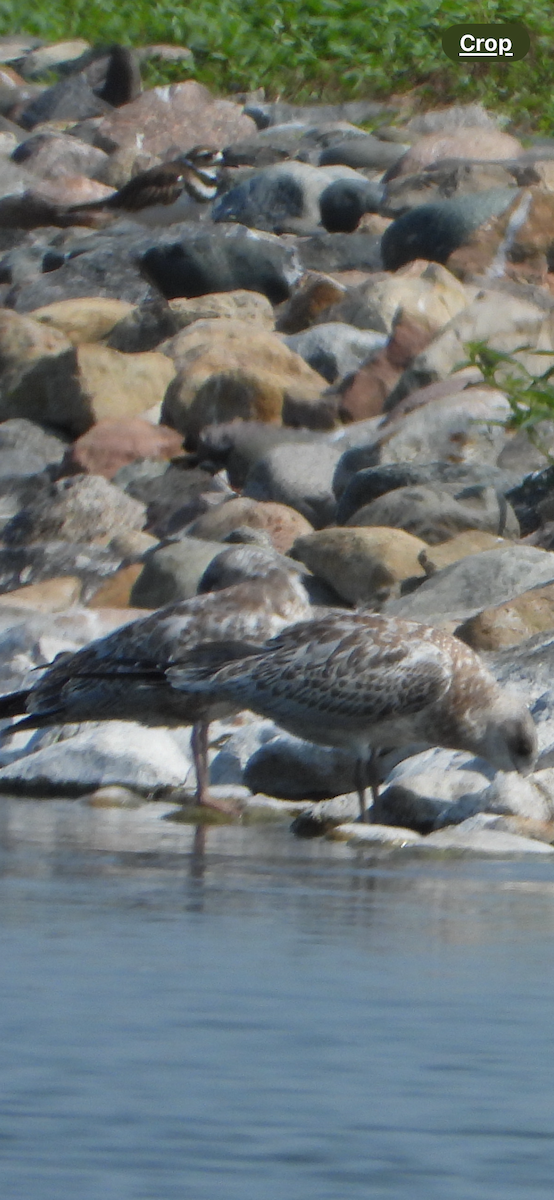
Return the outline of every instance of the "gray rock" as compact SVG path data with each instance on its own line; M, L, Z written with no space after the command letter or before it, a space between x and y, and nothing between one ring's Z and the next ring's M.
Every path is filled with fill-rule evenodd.
M513 816L536 822L547 822L551 820L554 812L554 771L550 769L536 772L529 778L523 778L513 773L507 774L499 772L493 781L483 791L480 795L462 797L456 802L444 809L435 822L435 828L440 828L452 824L458 824L478 812L486 812L504 816Z
M180 540L152 550L145 555L143 570L134 585L131 594L131 604L142 608L156 608L175 601L189 599L196 595L199 582L212 559L221 551L221 545L215 542L208 542L195 538L183 538Z
M188 230L188 235L181 240L161 240L141 256L142 269L167 298L200 296L210 292L233 291L239 289L262 292L273 303L279 303L289 296L291 287L300 278L301 270L294 248L269 234L239 226L227 226L208 231Z
M453 751L438 747L433 747L403 759L388 773L374 809L374 818L386 824L413 828L423 834L448 823L458 823L486 807L486 797L495 780L495 771L486 761L465 752Z
M120 469L113 482L130 496L146 505L146 524L148 531L160 538L173 536L183 530L194 520L210 509L211 504L221 502L227 495L234 496L233 492L205 470L197 469L184 470L177 466L154 460L143 460Z
M143 794L157 794L181 785L190 769L190 757L186 757L168 730L147 728L137 723L113 721L93 723L80 727L61 727L73 736L38 749L0 769L0 791L44 795L79 795L105 786L122 785Z
M554 581L554 554L523 545L515 545L509 553L494 549L469 556L444 568L425 581L414 594L386 602L384 613L434 625L452 621L461 623L482 610L508 601L533 586ZM517 652L518 647L512 647L510 653Z
M477 529L508 538L519 536L519 526L512 508L493 487L471 485L460 489L456 484L448 487L418 485L399 488L382 495L354 512L345 523L350 526L390 526L402 529L432 545L447 541L457 534L470 529Z
M344 233L321 232L297 240L296 247L298 260L303 271L312 270L327 273L349 270L380 271L383 267L381 252L381 237L362 232Z
M179 328L178 323L168 304L163 298L156 296L136 306L113 329L106 343L109 347L125 353L133 353L154 349L163 341L175 335Z
M286 122L295 122L305 125L320 125L324 122L347 121L357 124L368 122L396 111L394 107L372 101L353 101L330 105L296 105L279 100L266 103L259 101L245 105L245 111L256 123L259 129L263 130L271 126L280 125Z
M337 179L326 187L320 195L319 202L321 224L330 233L342 232L351 233L357 228L363 215L368 212L378 212L383 199L383 189L380 184L361 178Z
M233 727L223 744L210 762L210 781L212 785L243 784L243 770L249 760L260 747L279 736L280 732L273 722L256 717L237 728ZM217 745L221 743L223 734L218 728L223 722L212 723L211 730L212 737L217 739Z
M382 239L382 259L386 270L394 270L418 258L444 263L453 252L481 225L492 217L501 214L514 200L514 190L507 188L498 188L487 191L422 205L401 216L386 229Z
M347 167L318 168L302 162L291 161L265 168L229 190L213 203L212 215L215 222L238 222L249 227L276 233L293 232L303 225L306 231L316 228L320 223L320 198L329 185L342 175L353 178L356 185L363 190L371 187L366 180L358 176Z
M78 576L82 583L82 603L86 604L102 582L113 574L122 564L122 555L109 548L88 544L74 544L58 541L52 541L15 548L0 548L0 592L10 592L27 584L36 583L56 577Z
M32 476L42 471L48 466L61 464L64 457L68 443L61 437L24 418L12 418L0 424L0 478L12 476Z
M94 639L102 636L128 621L128 614L123 610L114 615L114 610L91 609L76 607L59 614L45 613L2 603L0 607L0 691L4 693L32 686L38 679L37 670L52 662L57 654L74 652ZM26 753L29 741L37 738L36 730L10 735L8 750L3 740L0 746L0 765L4 765L20 753Z
M124 497L120 491L101 476L89 475L76 475L50 484L40 491L33 500L12 519L3 531L6 546L17 547L33 542L63 540L70 542L107 542L111 537L125 529L142 529L146 514L145 505L129 497Z
M86 118L102 115L110 111L110 106L94 94L82 74L75 74L42 91L21 113L19 121L24 128L31 129L48 121L70 120L77 121Z
M332 322L314 326L300 333L286 336L282 338L289 347L300 355L331 384L354 370L374 352L380 349L386 344L387 336L383 333L361 330L342 322Z
M407 144L385 142L369 133L336 141L320 153L319 166L343 164L355 169L362 169L385 170L400 159L407 148Z
M469 462L460 464L446 462L416 463L391 463L368 467L364 465L366 457L374 456L374 448L371 444L367 449L363 447L346 451L339 461L333 482L334 491L339 501L337 512L337 524L346 524L351 516L363 506L393 490L416 485L442 484L457 486L461 490L465 487L492 487L502 494L510 493L514 483L513 475L492 465Z
M283 736L267 742L257 750L247 762L243 774L243 781L254 793L259 792L282 799L319 801L353 791L355 787L355 763L353 758L345 752L322 746L317 746L289 736Z
M326 438L316 436L313 432L278 426L259 421L236 421L206 426L200 431L197 450L198 461L225 465L231 486L236 489L242 489L252 467L270 450L277 445L307 444L311 446L326 443Z
M108 157L103 151L68 134L58 133L37 133L27 138L15 148L11 156L12 161L23 164L37 176L48 179L81 174L94 178L101 178L109 161Z
M359 801L357 793L352 792L318 802L306 805L295 818L291 826L291 832L301 838L312 838L332 834L333 830L347 822L359 823Z
M492 162L457 159L447 159L431 164L419 172L390 179L386 185L380 210L381 215L395 219L423 204L438 203L455 198L484 193L494 189L507 188L513 189L513 198L518 187L532 186L541 182L540 176L532 163L519 160Z
M434 132L453 132L461 128L478 128L494 130L502 127L506 123L506 119L500 114L488 112L481 103L471 103L464 105L454 105L420 114L410 119L405 127L407 137L422 137Z
M554 496L554 466L550 465L544 469L532 472L506 494L509 501L512 505L520 523L522 537L536 530L541 523L541 517L540 506Z
M135 259L135 249L148 244L143 237L128 231L125 236L90 235L67 249L52 249L45 254L43 260L43 274L35 280L15 288L10 298L11 305L19 312L27 312L59 300L90 296L109 296L138 304L152 297L152 289L143 276Z
M336 503L332 488L333 475L341 451L330 444L319 441L314 443L277 445L253 466L244 485L243 495L258 500L272 500L288 505L303 514L317 530L334 521Z
M223 549L220 542L215 544L216 553L206 568L199 582L197 590L198 594L223 589L252 578L265 578L279 566L288 575L299 576L304 570L290 559L277 553L271 546L267 548L243 544Z

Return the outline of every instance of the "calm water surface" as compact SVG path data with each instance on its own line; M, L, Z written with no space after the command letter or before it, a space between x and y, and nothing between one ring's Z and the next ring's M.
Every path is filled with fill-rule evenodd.
M1 800L0 805L0 1195L3 1200L369 1200L550 1200L554 1190L554 864L547 862L424 861L399 855L375 859L329 843L295 841L284 827L208 830L204 849L190 829L139 814L85 810L81 804Z

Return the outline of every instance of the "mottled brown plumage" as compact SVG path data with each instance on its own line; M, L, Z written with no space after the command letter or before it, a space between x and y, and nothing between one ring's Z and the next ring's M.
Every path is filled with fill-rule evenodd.
M252 578L221 590L170 605L129 624L71 654L61 656L44 673L33 689L0 698L0 717L28 714L16 728L31 728L66 723L115 719L137 721L149 726L195 725L194 747L199 786L198 801L206 803L206 737L201 728L215 718L238 710L236 703L175 689L165 670L202 642L203 661L218 665L233 653L246 650L244 643L261 643L289 624L307 616L312 611L304 589L295 576L277 568L261 578Z
M464 643L439 630L403 620L377 615L335 613L290 627L256 651L220 667L190 660L167 671L176 688L183 687L189 697L196 688L199 695L253 710L272 719L292 733L307 740L350 750L358 758L361 808L364 816L363 779L372 750L392 749L420 743L468 751L483 757L499 770L529 771L536 757L536 733L528 709L516 698L503 691L477 655Z
M140 172L107 198L71 206L69 211L86 210L113 210L136 214L160 205L172 206L185 191L196 200L204 202L214 199L218 184L218 167L223 157L221 152L205 146L198 146L172 160Z

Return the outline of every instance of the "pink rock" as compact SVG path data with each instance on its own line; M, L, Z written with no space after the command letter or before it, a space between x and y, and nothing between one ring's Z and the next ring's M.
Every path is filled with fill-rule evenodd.
M80 174L55 179L41 180L32 190L33 195L50 202L64 207L95 200L99 200L112 194L114 189ZM72 220L74 224L80 223L77 214L73 214Z
M182 451L182 436L174 430L162 425L156 426L139 418L102 419L75 442L70 452L69 461L76 469L112 479L120 468L140 458L171 459Z
M492 161L517 158L523 151L522 145L516 138L495 129L471 128L462 128L450 133L437 132L427 135L413 145L387 173L387 178L391 179L399 175L406 175L419 172L430 164L440 160L456 158Z
M205 87L193 80L184 82L148 90L135 100L103 118L98 127L96 144L109 151L131 144L150 154L162 155L172 147L179 146L184 151L197 144L205 144L220 147L256 134L255 122L243 114L242 106L223 99L214 99Z
M403 373L412 361L431 341L434 331L427 322L418 320L404 312L395 322L390 340L384 348L368 362L361 365L341 397L340 414L344 421L360 421L376 416L383 412L385 402Z

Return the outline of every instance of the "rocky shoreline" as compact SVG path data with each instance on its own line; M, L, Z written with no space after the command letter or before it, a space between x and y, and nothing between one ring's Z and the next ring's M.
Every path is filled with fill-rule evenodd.
M295 105L266 102L261 93L219 100L193 80L140 91L140 62L150 55L188 54L184 47L99 51L81 42L44 46L15 35L0 42L0 691L29 687L47 662L161 606L219 586L229 570L235 582L257 562L298 573L313 603L394 614L449 630L485 656L497 679L524 694L537 724L540 754L536 772L526 779L498 774L470 755L438 749L386 757L375 823L357 826L352 764L345 754L300 742L250 713L212 726L211 781L250 813L291 820L298 835L325 833L358 846L486 853L554 853L554 424L545 416L532 438L510 425L509 375L519 368L534 378L554 365L554 138L519 138L477 104L408 116L397 104ZM2 722L0 792L22 796L76 796L93 805L131 807L161 798L160 818L181 813L193 780L189 729L149 729L135 722L107 721L14 733ZM176 223L149 227L131 213L71 207L109 197L128 180L201 142L225 152L219 193L212 205L188 199ZM501 383L485 376L467 349L477 342L511 356Z

